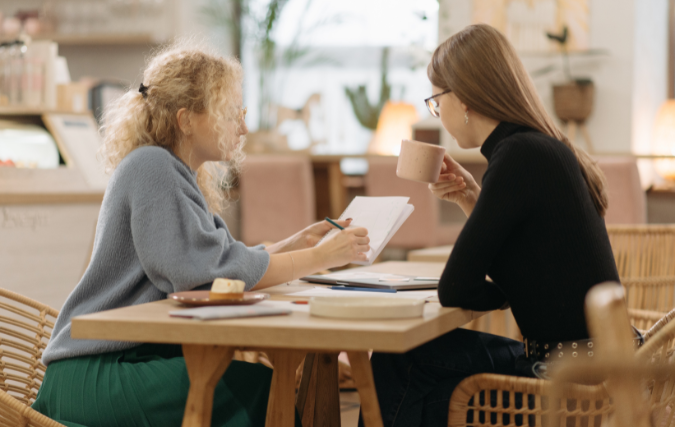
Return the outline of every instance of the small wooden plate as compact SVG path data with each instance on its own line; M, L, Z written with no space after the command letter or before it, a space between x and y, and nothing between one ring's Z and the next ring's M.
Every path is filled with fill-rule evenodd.
M209 291L185 291L183 292L172 293L168 295L168 298L189 306L207 306L230 305L252 305L267 299L271 296L266 293L248 292L244 292L243 297L236 299L221 299L213 300L209 299Z

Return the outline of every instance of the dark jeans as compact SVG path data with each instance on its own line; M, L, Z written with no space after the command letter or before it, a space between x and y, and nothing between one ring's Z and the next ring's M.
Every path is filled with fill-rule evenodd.
M374 353L371 360L378 399L385 427L447 426L449 403L453 390L464 379L477 373L492 373L522 376L532 376L529 363L524 359L524 347L522 342L489 334L462 329L457 329L404 354ZM363 427L363 422L360 416L359 427Z

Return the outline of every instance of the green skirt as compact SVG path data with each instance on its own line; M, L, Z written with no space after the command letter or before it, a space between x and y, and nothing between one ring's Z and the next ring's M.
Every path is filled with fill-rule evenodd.
M189 387L189 378L180 346L170 345L145 344L130 350L54 361L48 367L33 409L69 427L168 427L181 425ZM212 427L231 427L264 426L272 373L270 369L262 365L236 361L232 361L226 372L216 386L213 406ZM296 425L300 426L296 412Z

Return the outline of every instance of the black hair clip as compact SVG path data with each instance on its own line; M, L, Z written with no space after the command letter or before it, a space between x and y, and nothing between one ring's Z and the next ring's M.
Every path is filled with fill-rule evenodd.
M141 82L139 89L139 91L142 95L144 99L147 99L147 91L149 88L150 87L146 86L142 83Z

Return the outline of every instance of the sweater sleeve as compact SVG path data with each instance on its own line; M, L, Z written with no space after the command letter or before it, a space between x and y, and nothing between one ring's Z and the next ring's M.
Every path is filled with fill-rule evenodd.
M458 307L479 311L486 311L501 308L507 303L506 296L497 284L485 279L492 264L505 242L517 229L520 223L525 220L532 203L532 187L537 184L530 181L531 170L525 159L522 147L517 141L503 141L493 153L483 181L481 193L473 210L457 240L439 283L439 300L443 306Z
M233 239L225 227L218 227L213 215L209 213L202 195L189 173L174 165L172 157L169 164L163 159L146 162L142 171L142 176L137 177L129 198L131 214L131 231L135 250L146 275L157 288L166 293L189 290L208 283L219 277L244 280L247 290L252 288L266 272L269 262L269 255L266 251L249 248Z

